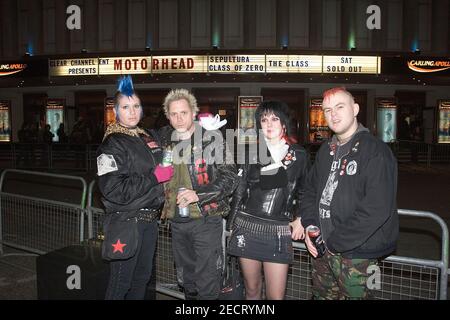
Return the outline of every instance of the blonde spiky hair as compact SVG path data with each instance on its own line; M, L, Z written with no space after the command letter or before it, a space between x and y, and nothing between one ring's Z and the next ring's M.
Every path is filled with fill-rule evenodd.
M197 105L197 101L193 94L191 93L186 89L172 89L167 95L164 100L163 105L164 112L167 118L169 118L169 106L172 102L184 99L185 100L187 101L194 115L194 116L198 113L199 109Z

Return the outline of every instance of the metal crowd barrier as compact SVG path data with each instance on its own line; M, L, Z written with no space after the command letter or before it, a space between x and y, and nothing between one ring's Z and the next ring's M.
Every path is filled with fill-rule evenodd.
M158 240L155 261L156 259L156 290L163 294L180 299L184 299L184 294L179 290L172 252L172 246L170 229L168 223L160 223L158 231ZM96 186L96 181L94 180L89 184L86 210L89 224L88 231L88 238L103 238L102 223L105 213L103 209L94 206L94 194L97 193Z
M432 144L419 141L401 140L397 140L390 144L391 147L395 155L400 163L407 163L411 162L416 163L425 163L429 168L432 164L443 163L450 163L450 145L446 144Z
M50 144L34 143L7 143L5 144L0 144L0 166L7 168L24 169L52 169L67 170L88 171L96 169L96 151L99 144L85 144L81 145L65 143L54 143ZM419 141L399 140L393 140L389 145L398 160L399 163L418 163L425 164L430 168L433 164L450 163L450 144L431 144ZM304 145L310 153L311 161L314 161L315 155L320 145L310 145Z
M7 245L14 248L24 250L38 254L44 254L48 252L74 244L82 242L85 238L85 204L87 189L87 184L83 178L74 176L28 171L11 169L7 169L2 172L0 179L0 256L3 256L3 245ZM13 174L16 176L33 176L42 177L42 179L57 179L72 180L80 182L82 187L81 198L77 204L61 201L50 200L37 197L24 195L15 193L5 192L4 188L8 180L6 177Z
M399 209L399 215L428 218L437 222L442 230L442 248L440 261L398 256L390 256L379 262L381 281L379 289L372 290L373 299L394 300L408 300L412 299L435 300L447 300L448 267L449 251L449 237L447 225L440 217L433 213L429 212ZM163 223L159 225L158 244L156 254L156 271L157 291L175 298L184 299L184 295L178 285L177 276L172 253L170 223ZM307 251L304 244L299 242L294 242L294 260L289 269L285 299L294 300L312 299L311 264L311 257ZM91 207L88 199L88 215L92 215L92 221L101 221L102 209ZM100 230L100 226L94 226L93 230ZM92 192L93 181L88 189ZM225 231L224 236L230 236Z
M6 168L10 168L26 170L33 169L51 169L83 171L88 171L96 168L96 151L99 144L80 144L58 143L47 144L39 143L8 143L6 144L0 144L0 166Z
M441 260L420 259L401 256L390 256L380 262L381 279L380 288L371 291L373 299L392 300L408 300L413 299L436 300L447 300L448 275L450 271L448 263L449 259L449 237L448 228L445 222L440 217L433 213L422 211L399 209L398 213L403 216L427 218L431 219L438 223L442 231L442 239ZM294 245L294 261L290 268L288 278L288 283L286 293L286 299L309 299L312 297L311 270L311 257L308 253L303 243L296 242Z
M379 262L381 280L380 287L371 291L372 299L383 300L410 300L414 299L431 300L447 300L448 267L448 230L444 221L434 213L399 209L399 215L430 218L438 222L442 230L442 248L441 259L437 261L398 256L390 256ZM299 242L294 242L294 260L289 269L285 298L289 300L306 300L312 298L311 257L307 251L304 244ZM162 224L159 229L157 260L157 288L164 294L177 298L185 298L177 285L176 270L173 263L170 232L168 224Z
M83 178L71 176L9 169L3 172L0 178L0 256L3 255L3 244L39 254L43 254L87 239L101 236L103 209L94 206L93 200L95 181L90 182L89 191ZM427 299L434 300L447 298L449 246L449 236L447 226L443 220L434 213L429 212L399 209L399 215L427 218L434 220L440 225L442 232L442 247L440 260L432 260L398 256L390 256L380 262L381 279L380 288L372 292L375 299ZM83 188L82 196L78 204L56 201L4 192L5 176L12 173L38 176L45 178L60 178L80 181ZM184 297L178 285L176 271L172 254L170 227L168 223L161 223L159 227L158 244L156 255L156 263L157 291L161 293L181 299ZM286 299L311 299L311 257L307 252L303 243L296 243L294 245L294 261L289 270L286 294ZM85 207L86 195L87 193L87 207Z

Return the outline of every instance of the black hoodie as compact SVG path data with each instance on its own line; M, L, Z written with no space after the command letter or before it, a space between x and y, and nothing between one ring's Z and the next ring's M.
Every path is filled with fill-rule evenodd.
M373 136L366 130L358 130L352 139L344 145L347 150L342 154L333 140L323 143L316 156L314 164L307 178L304 197L301 206L302 223L305 228L312 224L321 227L323 236L330 251L334 253L340 253L347 258L378 258L389 254L395 250L399 229L396 201L397 183L397 162L391 151L385 143Z

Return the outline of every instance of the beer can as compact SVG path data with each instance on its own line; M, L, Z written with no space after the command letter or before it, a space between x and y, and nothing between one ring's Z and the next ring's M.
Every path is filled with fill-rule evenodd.
M319 227L315 226L310 226L308 229L308 235L312 242L320 235L320 231Z
M178 206L178 214L179 212L180 217L185 218L190 217L189 205L185 207L182 207L184 208ZM183 191L187 190L187 189L182 187L178 189L178 193L182 192Z
M162 165L162 166L166 167L172 165L173 161L173 151L171 147L169 146L163 150Z
M326 250L326 247L321 235L320 228L316 226L310 226L312 227L308 227L308 235L311 241L314 245L317 250L318 256L317 254L317 258L321 257L325 254Z

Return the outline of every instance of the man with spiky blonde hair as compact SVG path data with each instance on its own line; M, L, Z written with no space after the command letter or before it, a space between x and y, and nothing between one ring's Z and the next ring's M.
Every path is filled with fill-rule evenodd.
M171 220L173 252L179 283L183 286L186 299L197 299L202 300L219 298L222 266L222 216L229 213L229 198L237 185L236 166L232 163L224 162L223 159L231 159L229 152L219 130L206 131L194 120L198 111L197 102L194 96L186 89L173 89L166 97L164 101L164 111L172 126L161 129L161 134L166 146L170 145L174 150L174 176L165 186L165 192L166 198L162 218ZM206 152L209 149L214 149L215 155L220 154L222 161L217 161ZM182 148L180 158L175 158L178 154L175 150Z
M165 114L169 119L169 106L172 102L185 99L192 111L194 116L195 117L199 111L199 109L197 105L197 101L194 95L191 94L188 90L184 89L175 89L170 91L168 95L165 97L163 105Z

